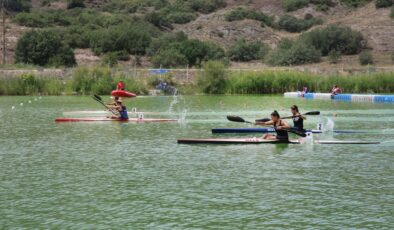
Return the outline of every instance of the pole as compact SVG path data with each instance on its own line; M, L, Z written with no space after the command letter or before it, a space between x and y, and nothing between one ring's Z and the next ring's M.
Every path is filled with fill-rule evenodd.
M2 0L2 11L1 9L2 15L2 25L3 29L2 34L3 39L2 44L3 51L2 64L5 65L6 63L6 16L5 1L7 0Z

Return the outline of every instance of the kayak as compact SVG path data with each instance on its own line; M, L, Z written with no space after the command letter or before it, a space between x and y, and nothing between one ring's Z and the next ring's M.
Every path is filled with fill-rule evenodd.
M111 93L112 96L117 97L136 97L136 94L132 93L128 91L122 90L113 90Z
M105 117L88 117L84 118L57 118L56 117L55 122L101 122L123 122L127 123L130 122L143 123L162 122L176 122L179 120L173 119L169 119L141 118L143 119L135 118L131 118L127 120L123 120L113 119Z
M211 130L211 132L216 134L221 133L264 133L275 132L274 128L215 128ZM370 133L367 131L347 130L335 130L332 132L339 134L347 134L366 133ZM322 130L306 130L306 132L311 132L316 134L320 133L324 133L323 132Z
M111 114L111 112L110 111L98 110L82 110L78 111L67 111L63 112L63 115L67 116L80 115L94 115L92 116L98 115L102 115ZM173 115L173 113L167 112L148 112L138 111L136 112L132 111L128 111L128 115L148 114L163 115Z
M264 133L275 132L275 129L273 128L215 128L211 130L213 134L214 133ZM318 133L322 133L322 131L320 130L306 130L306 132Z
M288 142L284 142L280 140L268 140L260 138L229 138L199 139L191 138L189 139L179 139L176 141L180 144L301 144L302 142L298 140L289 140ZM312 143L319 144L380 144L380 142L368 141L315 141Z

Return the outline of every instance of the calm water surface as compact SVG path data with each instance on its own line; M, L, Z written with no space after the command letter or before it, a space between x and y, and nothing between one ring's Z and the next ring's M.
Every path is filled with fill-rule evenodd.
M158 112L158 114L145 114L145 117L159 117L182 118L183 122L154 124L85 123L56 124L53 119L63 116L63 112L81 110L100 110L101 106L88 97L43 97L35 102L34 97L0 97L0 229L38 229L54 228L85 229L271 229L306 228L329 229L391 229L394 225L394 105L385 105L293 99L285 99L280 96L190 96L184 97L139 97L128 103L129 107L137 107L140 111ZM225 115L236 114L251 120L266 117L276 108L282 115L289 115L288 107L296 103L304 111L321 110L322 116L308 117L306 128L315 128L317 123L323 123L326 129L357 130L371 130L372 134L333 135L331 131L313 138L325 140L381 140L381 145L364 146L356 145L233 145L178 145L175 139L185 137L229 137L238 135L213 135L210 128L250 126L226 121ZM252 137L260 134L242 135ZM339 116L333 117L334 111Z

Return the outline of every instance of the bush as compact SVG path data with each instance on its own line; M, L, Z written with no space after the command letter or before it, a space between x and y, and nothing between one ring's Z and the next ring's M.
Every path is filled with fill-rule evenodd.
M166 68L171 67L184 66L189 63L188 62L187 58L177 50L175 49L165 49L167 50L162 50L151 58L151 60L152 64L156 67L161 67L159 66Z
M334 64L338 63L341 56L341 52L340 51L332 50L328 53L328 58L330 63L333 64Z
M289 32L300 32L304 30L306 30L312 27L313 25L322 24L322 20L320 19L315 19L311 14L310 16L307 14L305 19L303 20L297 18L290 15L285 15L281 17L278 23L278 27Z
M361 33L354 31L351 28L340 26L331 25L321 29L316 29L301 35L300 39L304 42L313 46L318 50L320 50L323 56L326 56L331 50L335 50L340 52L346 55L356 54L360 52L365 46L365 41Z
M370 51L364 51L359 54L359 63L362 65L366 65L373 64L373 57Z
M393 6L394 2L393 0L376 0L375 4L376 8L383 8Z
M70 9L79 7L81 8L85 7L84 0L68 0L68 3L67 8Z
M392 8L391 6L391 10L390 17L393 18L394 18L394 5Z
M265 45L259 42L247 42L244 40L240 40L234 44L229 48L228 52L228 56L230 60L237 61L245 62L253 60L263 59L269 49L268 46Z
M309 0L282 0L282 3L286 11L291 12L289 11L294 11L298 9L302 8L308 5L309 4Z
M293 43L289 49L287 48L279 47L269 55L267 62L271 65L278 65L283 66L298 65L319 62L321 57L320 52L314 47L301 41L298 41Z
M339 1L350 7L357 7L362 6L371 1L372 0L341 0Z
M166 29L173 29L173 26L171 25L171 21L167 18L160 14L156 12L150 12L152 13L148 13L145 17L145 20L151 23L157 27L159 28Z
M249 19L256 20L261 22L265 24L264 25L272 26L273 24L273 17L271 17L261 12L245 8L241 7L238 8L230 12L225 15L225 20L228 21L236 21L240 20Z
M226 1L222 0L191 0L193 1L189 1L190 7L195 11L196 11L207 14L215 11L220 8L224 8L227 4L226 5Z
M16 12L29 12L31 8L31 1L29 0L9 0L5 2L5 8L8 10ZM5 0L1 0L3 1Z
M141 23L137 24L129 23L125 23L117 26L111 27L107 29L102 29L92 32L90 42L90 46L95 53L98 54L115 51L122 51L124 50L131 54L144 55L151 42L152 36L155 36L155 31L148 26Z
M194 40L187 40L181 43L179 47L179 49L180 53L184 55L187 59L189 65L199 65L203 62L208 60L219 59L224 58L224 52L222 48L212 43L204 42L197 40L192 39Z
M43 66L49 65L60 66L72 66L76 64L74 54L71 48L66 45L62 43L62 39L60 35L55 31L49 30L43 30L41 31L31 31L27 32L18 40L16 48L16 62L19 63L33 64Z
M226 73L225 64L219 61L209 61L205 63L204 62L203 67L204 71L201 72L198 77L198 85L200 88L204 93L213 94L220 94L224 93L226 86Z

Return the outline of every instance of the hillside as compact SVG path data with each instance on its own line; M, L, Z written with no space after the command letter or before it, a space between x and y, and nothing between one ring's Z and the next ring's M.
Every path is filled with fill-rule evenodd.
M161 37L165 34L174 34L180 31L184 32L190 39L196 39L213 43L228 51L237 41L244 40L248 42L261 42L274 49L283 38L297 39L302 33L333 24L349 27L363 35L365 45L363 49L372 51L375 66L388 66L392 65L391 57L394 51L394 20L390 17L391 7L375 8L375 1L356 7L351 7L335 0L323 11L319 9L320 5L310 3L293 11L287 12L281 0L229 0L215 8L205 8L193 3L192 8L198 10L190 11L185 10L183 5L175 7L174 0L164 4L161 0L145 1L144 5L137 0L84 0L85 8L81 8L81 12L89 11L98 12L106 16L117 16L125 18L145 18L153 12L157 12L159 20L151 21L161 32L152 32L151 36ZM279 29L268 22L249 18L238 20L228 21L228 14L241 7L257 15L271 17L275 23L279 22L283 16L293 16L301 21L308 15L319 20L319 23L312 24L301 31L293 32L288 32L284 29ZM10 10L10 16L7 21L7 63L14 63L16 46L17 42L26 31L30 31L34 26L23 25L22 20L17 21L18 13ZM101 63L105 57L106 51L98 52L82 45L71 45L73 49L78 64L88 64ZM67 0L31 0L31 14L39 13L56 10L67 12ZM316 63L302 63L306 65L321 67L339 67L348 66L359 67L358 55L343 55L336 64L330 64L326 56ZM150 66L152 58L148 53L131 51L128 53L138 56L139 64ZM232 62L233 66L240 67L261 67L267 65L258 60L252 60L243 62ZM62 28L64 25L54 23L52 24L45 22L37 29L54 28ZM135 58L125 59L120 62L127 63L132 63ZM187 62L180 61L180 67ZM164 6L156 6L159 2ZM67 24L66 28L72 26ZM146 2L153 2L151 5ZM163 18L169 19L166 22Z

